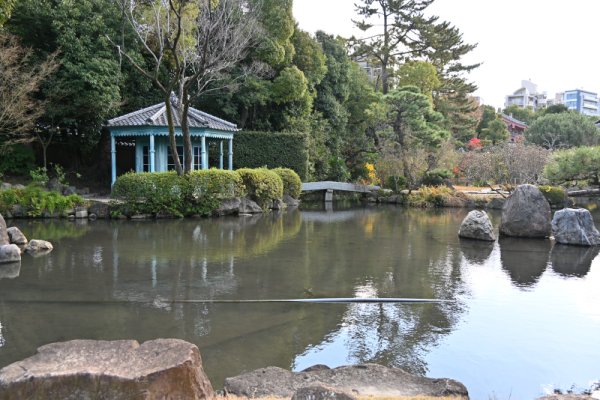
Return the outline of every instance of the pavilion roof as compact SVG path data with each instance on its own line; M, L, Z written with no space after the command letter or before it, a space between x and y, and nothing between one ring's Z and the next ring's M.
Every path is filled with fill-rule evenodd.
M153 126L164 127L168 126L165 101L158 104L111 119L107 123L107 127L124 127L147 126ZM188 122L190 128L206 128L224 131L239 131L237 125L214 116L194 108L190 107L188 111ZM176 99L171 99L173 114L173 118L175 127L181 127L181 121Z

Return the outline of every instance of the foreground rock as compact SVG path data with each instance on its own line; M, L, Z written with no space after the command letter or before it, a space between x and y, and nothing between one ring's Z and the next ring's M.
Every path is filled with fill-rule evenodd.
M363 364L365 365L347 366L332 369L326 368L311 369L296 373L276 367L270 367L258 370L225 380L224 388L227 393L254 398L269 396L280 397L290 397L299 389L316 385L323 385L358 396L394 397L401 396L416 396L420 395L437 397L450 396L469 397L466 387L459 382L449 379L433 379L415 376L397 368L389 368L374 364Z
M464 238L488 241L495 241L496 237L494 233L493 227L488 215L485 211L477 210L473 210L465 217L461 225L458 233L460 237Z
M532 185L521 185L516 189L512 195L506 202L503 208L500 229L500 234L506 236L532 238L542 238L550 236L551 232L551 210L548 202L538 188Z
M24 234L16 227L11 227L7 229L7 231L9 238L10 243L18 245L18 246L25 245L29 242L28 241Z
M291 400L355 400L358 399L354 396L341 390L340 390L322 385L315 385L298 389L293 395Z
M590 212L585 209L577 209L567 208L556 212L552 221L552 233L557 243L570 245L589 246L595 246L600 245L600 234L595 226Z
M77 399L118 400L140 400L161 399L180 400L211 399L214 395L211 384L203 372L201 358L197 347L190 343L175 339L159 339L140 344L133 340L107 341L78 340L62 343L55 343L40 347L37 354L27 359L10 365L0 370L0 400L19 399L52 399L73 400Z
M0 213L0 246L10 244L9 238L8 236L6 223L2 215Z
M7 244L5 245L0 245L0 264L20 262L21 260L21 253L20 249L17 245L13 244Z

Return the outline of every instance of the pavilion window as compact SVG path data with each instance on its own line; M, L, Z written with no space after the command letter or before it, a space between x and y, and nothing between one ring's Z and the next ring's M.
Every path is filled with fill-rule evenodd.
M167 170L175 170L175 164L171 154L171 150L170 146L167 146L167 156L168 154L167 163ZM177 146L177 151L180 163L183 167L184 161L183 146Z

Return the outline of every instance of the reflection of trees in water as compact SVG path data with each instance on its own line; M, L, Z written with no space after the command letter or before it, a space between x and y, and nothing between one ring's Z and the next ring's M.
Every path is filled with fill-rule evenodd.
M1 321L0 323L0 348L4 346L5 344L5 340L2 331L3 327Z
M596 257L600 251L598 247L571 246L567 245L555 244L552 249L551 255L552 269L557 273L565 277L585 277L590 270L592 262Z
M318 219L313 217L303 231L306 245L305 252L308 265L322 265L327 267L310 269L304 283L318 296L355 296L404 297L454 299L464 291L460 268L461 256L449 245L448 237L455 237L458 224L463 217L458 213L393 209L385 211L365 210L358 212L354 220L349 222L341 221L317 227ZM348 305L344 314L339 316L343 323L323 339L322 345L344 339L349 363L375 362L403 368L423 375L428 369L423 357L437 342L441 336L450 332L464 311L464 305L460 301L441 305L399 305L354 304ZM358 222L363 234L359 237L348 226Z
M525 288L534 286L546 269L548 263L551 246L551 240L514 238L503 237L499 241L502 267L508 274L515 286Z

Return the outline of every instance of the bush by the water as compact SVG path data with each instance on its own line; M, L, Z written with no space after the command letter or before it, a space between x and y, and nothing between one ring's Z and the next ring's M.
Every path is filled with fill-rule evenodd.
M413 207L429 208L446 207L460 207L465 205L467 198L463 193L455 191L454 189L444 186L433 187L425 186L416 191L412 192L408 195L407 204Z
M283 187L283 193L288 195L295 199L298 199L301 193L302 187L302 182L299 176L294 170L286 168L277 168L273 170L282 179Z
M218 208L222 200L249 195L255 201L265 210L273 204L273 200L283 198L283 182L277 173L264 168L233 171L214 169L190 172L190 174L179 176L174 171L155 173L129 173L119 176L114 184L112 197L123 202L113 205L118 212L126 215L137 214L167 214L175 216L200 215L209 215Z
M33 168L35 161L34 151L29 147L23 144L15 144L15 145L3 147L0 151L0 173L11 175L26 175L26 172Z
M113 187L113 197L125 202L117 207L123 214L151 214L166 213L176 216L193 215L197 214L208 215L219 206L221 199L245 196L245 188L239 174L234 171L211 169L209 170L195 171L187 175L179 176L174 171L155 173L128 173L118 177Z
M423 182L422 180L423 185L428 186L441 186L452 177L452 173L446 169L434 169L434 170L426 172L423 177Z
M308 154L308 135L299 133L263 132L241 131L236 134L234 144L234 166L236 169L241 168L255 168L266 167L270 168L281 167L289 168L293 170L299 175L302 180L307 178L309 161Z
M24 189L12 189L0 191L0 213L5 215L11 213L14 206L18 205L22 207L25 214L31 217L40 217L46 214L62 213L64 211L84 204L84 199L75 194L64 196L56 192L48 191L34 185L30 185Z
M283 198L283 182L278 174L265 168L248 169L244 168L236 171L239 173L246 188L248 196L262 208L267 210L272 204L273 200Z

